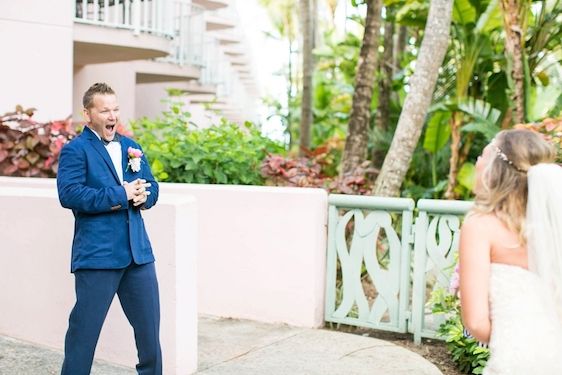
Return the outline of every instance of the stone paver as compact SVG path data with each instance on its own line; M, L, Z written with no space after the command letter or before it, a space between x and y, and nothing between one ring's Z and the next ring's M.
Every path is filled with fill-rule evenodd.
M207 375L361 375L443 375L437 368L419 355L399 346L377 339L333 331L298 328L281 325L274 325L242 320L224 319L209 317L199 317L199 370L196 374ZM5 337L0 337L0 375L51 375L60 373L60 367L63 356L61 352ZM136 373L133 369L114 365L101 361L96 361L92 371L92 375L132 375Z
M417 354L404 348L382 340L334 331L306 329L266 324L247 321L206 318L200 320L200 331L199 374L205 375L232 374L257 375L343 375L437 375L442 374L435 366Z
M0 375L49 375L60 374L60 371L63 358L62 352L39 346L34 345L7 337L0 336ZM92 369L91 375L134 375L137 373L132 369L119 366L102 361L96 360Z

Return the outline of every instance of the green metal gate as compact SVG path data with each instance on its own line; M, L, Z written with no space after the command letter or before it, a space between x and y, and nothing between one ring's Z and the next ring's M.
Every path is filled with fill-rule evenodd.
M441 322L432 315L426 303L428 296L434 288L447 286L457 247L461 217L471 208L471 202L434 200L419 200L417 206L417 217L414 224L415 201L405 198L387 198L367 196L329 195L329 202L326 296L325 321L397 332L412 332L416 342L420 342L422 337L435 337L436 330Z

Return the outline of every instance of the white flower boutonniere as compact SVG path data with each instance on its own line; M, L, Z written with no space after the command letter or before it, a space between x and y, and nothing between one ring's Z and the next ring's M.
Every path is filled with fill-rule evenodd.
M129 159L128 164L133 172L139 172L141 168L141 163L143 154L141 150L131 147L129 147L127 151L128 157Z

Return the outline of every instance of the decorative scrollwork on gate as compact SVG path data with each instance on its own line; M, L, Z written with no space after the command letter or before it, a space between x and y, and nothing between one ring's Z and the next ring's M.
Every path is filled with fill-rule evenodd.
M454 264L455 260L455 255L458 249L459 238L460 234L460 221L458 216L450 215L436 215L431 220L428 227L426 241L427 257L426 272L432 273L436 278L436 285L433 287L448 287L451 268Z
M358 319L374 325L379 325L388 311L389 322L383 324L397 325L399 312L400 266L401 240L393 226L391 213L383 211L372 211L365 217L361 210L355 209L347 212L338 220L336 228L336 247L337 255L341 265L343 292L343 299L333 314L333 318L343 318L349 315L355 303L358 310ZM370 308L361 281L361 274L363 264L378 294ZM383 230L388 242L388 249L389 261L386 267L381 266L376 253L376 245L380 240ZM346 236L346 229L352 221L354 225L349 248Z
M329 199L328 242L327 252L325 317L326 321L398 332L413 332L415 342L420 343L422 337L435 337L442 317L433 315L428 301L431 291L448 285L459 243L461 219L472 206L472 202L435 200L418 200L416 213L414 201L407 198L392 198L331 195ZM365 294L365 279L370 279L372 283L367 289L372 288L377 292ZM378 256L384 250L384 261ZM414 225L414 211L416 216Z

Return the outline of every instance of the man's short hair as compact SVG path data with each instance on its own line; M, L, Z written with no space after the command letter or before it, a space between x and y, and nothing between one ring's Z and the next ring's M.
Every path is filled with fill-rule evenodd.
M84 108L88 109L92 107L93 103L93 99L95 95L99 94L104 95L115 95L114 91L108 84L101 82L103 83L96 83L91 86L84 94L83 99L83 104Z

